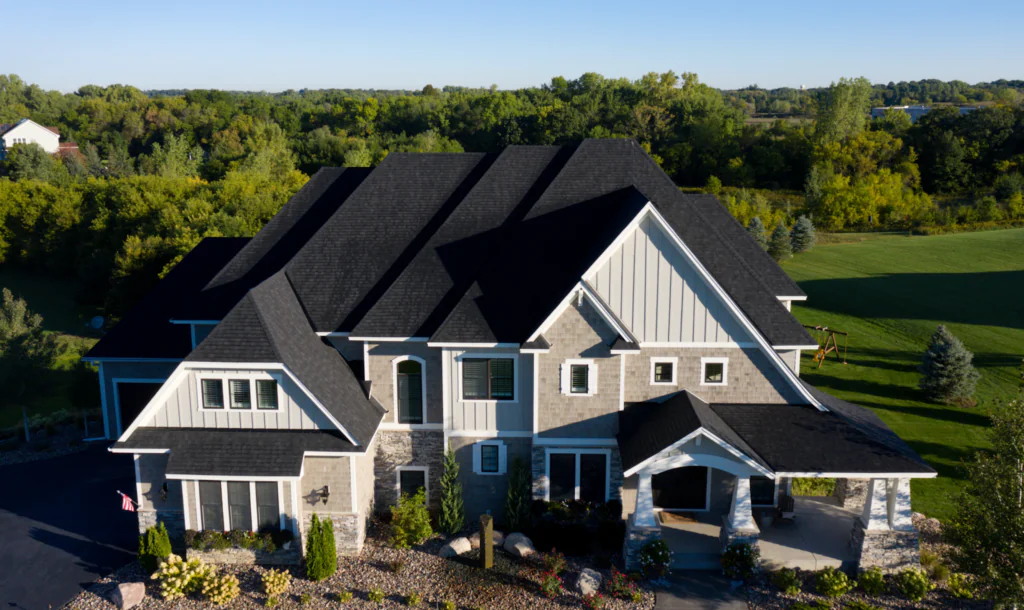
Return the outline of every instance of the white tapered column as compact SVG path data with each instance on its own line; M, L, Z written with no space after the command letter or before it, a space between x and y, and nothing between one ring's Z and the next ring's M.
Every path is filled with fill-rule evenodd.
M652 482L650 474L640 474L638 479L636 506L634 522L636 526L645 527L657 527L658 525L655 514L653 500Z
M756 523L753 517L752 510L750 481L749 477L737 477L732 499L732 504L728 518L727 525L730 530L758 530Z
M890 529L889 524L887 479L871 479L867 485L867 494L865 500L863 512L860 519L865 531L882 531Z
M910 479L903 478L901 479L890 479L887 487L888 499L887 505L889 525L893 530L902 531L913 531L911 504Z

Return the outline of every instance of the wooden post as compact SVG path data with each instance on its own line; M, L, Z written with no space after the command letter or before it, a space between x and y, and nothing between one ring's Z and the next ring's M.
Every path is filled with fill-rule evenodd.
M480 554L481 568L490 570L493 566L493 518L488 514L480 516L480 529L481 533L480 540Z

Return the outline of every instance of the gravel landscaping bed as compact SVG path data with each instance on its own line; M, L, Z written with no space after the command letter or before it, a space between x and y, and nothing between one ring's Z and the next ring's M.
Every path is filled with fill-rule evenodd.
M476 566L477 550L454 559L442 559L436 555L445 542L439 536L414 549L398 550L389 547L379 525L373 526L361 556L352 558L338 557L338 572L321 583L306 581L301 567L292 568L293 581L287 593L279 598L276 608L357 608L404 607L406 596L414 592L423 597L422 608L437 608L445 600L454 601L460 609L513 610L567 608L583 608L583 598L572 590L577 574L586 566L568 557L568 571L562 575L566 590L560 597L549 600L539 590L541 567L539 560L518 560L498 549L494 553L494 569L485 572ZM212 607L210 603L198 598L168 602L160 600L156 581L149 581L137 563L132 563L96 583L65 606L70 609L93 610L115 608L102 595L115 583L147 579L147 598L136 608L155 609ZM241 595L223 608L242 608L263 607L266 597L261 591L260 581L264 568L257 566L218 566L220 570L234 574L240 579ZM648 587L641 587L643 598L639 604L613 599L605 593L608 610L630 609L649 610L654 607L654 593ZM366 594L375 587L385 592L386 598L382 604L370 603ZM353 599L345 605L335 601L334 595L341 591L352 591ZM300 602L303 594L310 595L307 605ZM600 570L607 581L610 570Z
M91 443L83 442L83 432L75 425L61 426L51 435L44 432L34 434L32 442L14 442L12 438L0 445L0 466L20 464L72 454L88 449Z

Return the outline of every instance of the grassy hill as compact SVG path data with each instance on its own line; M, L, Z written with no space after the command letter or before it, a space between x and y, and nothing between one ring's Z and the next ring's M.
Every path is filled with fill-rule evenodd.
M831 359L818 370L808 353L802 363L802 378L840 397L871 408L939 471L939 479L913 482L913 509L944 520L952 515L954 497L965 476L960 465L986 443L987 414L1018 392L1019 368L1024 355L1024 229L924 237L888 236L820 246L783 264L784 269L806 290L810 300L792 309L803 324L824 325L849 332L848 366ZM920 377L917 368L929 337L939 323L946 324L975 354L975 363L982 375L978 388L979 406L967 409L931 403L916 386Z

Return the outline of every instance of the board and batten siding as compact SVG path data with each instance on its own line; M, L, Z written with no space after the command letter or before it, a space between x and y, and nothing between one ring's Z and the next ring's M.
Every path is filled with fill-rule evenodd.
M657 224L647 217L598 270L586 278L609 307L641 342L704 343L726 343L746 341L744 332L693 266L687 261Z
M224 370L203 369L198 371L191 370L160 408L156 410L144 426L184 428L267 429L311 430L333 427L323 412L297 386L290 378L284 376L281 381L281 403L278 411L240 410L201 410L199 400L196 377L197 372L202 377L222 377L230 380L232 371ZM280 371L264 371L276 374Z
M491 354L517 354L518 350L511 348L483 348L479 350L444 349L443 356L446 362L449 392L448 403L445 407L451 415L450 424L452 430L494 433L512 431L532 431L534 367L532 354L518 354L515 401L462 401L460 393L461 386L458 360L460 356L473 357L476 352L482 355Z

